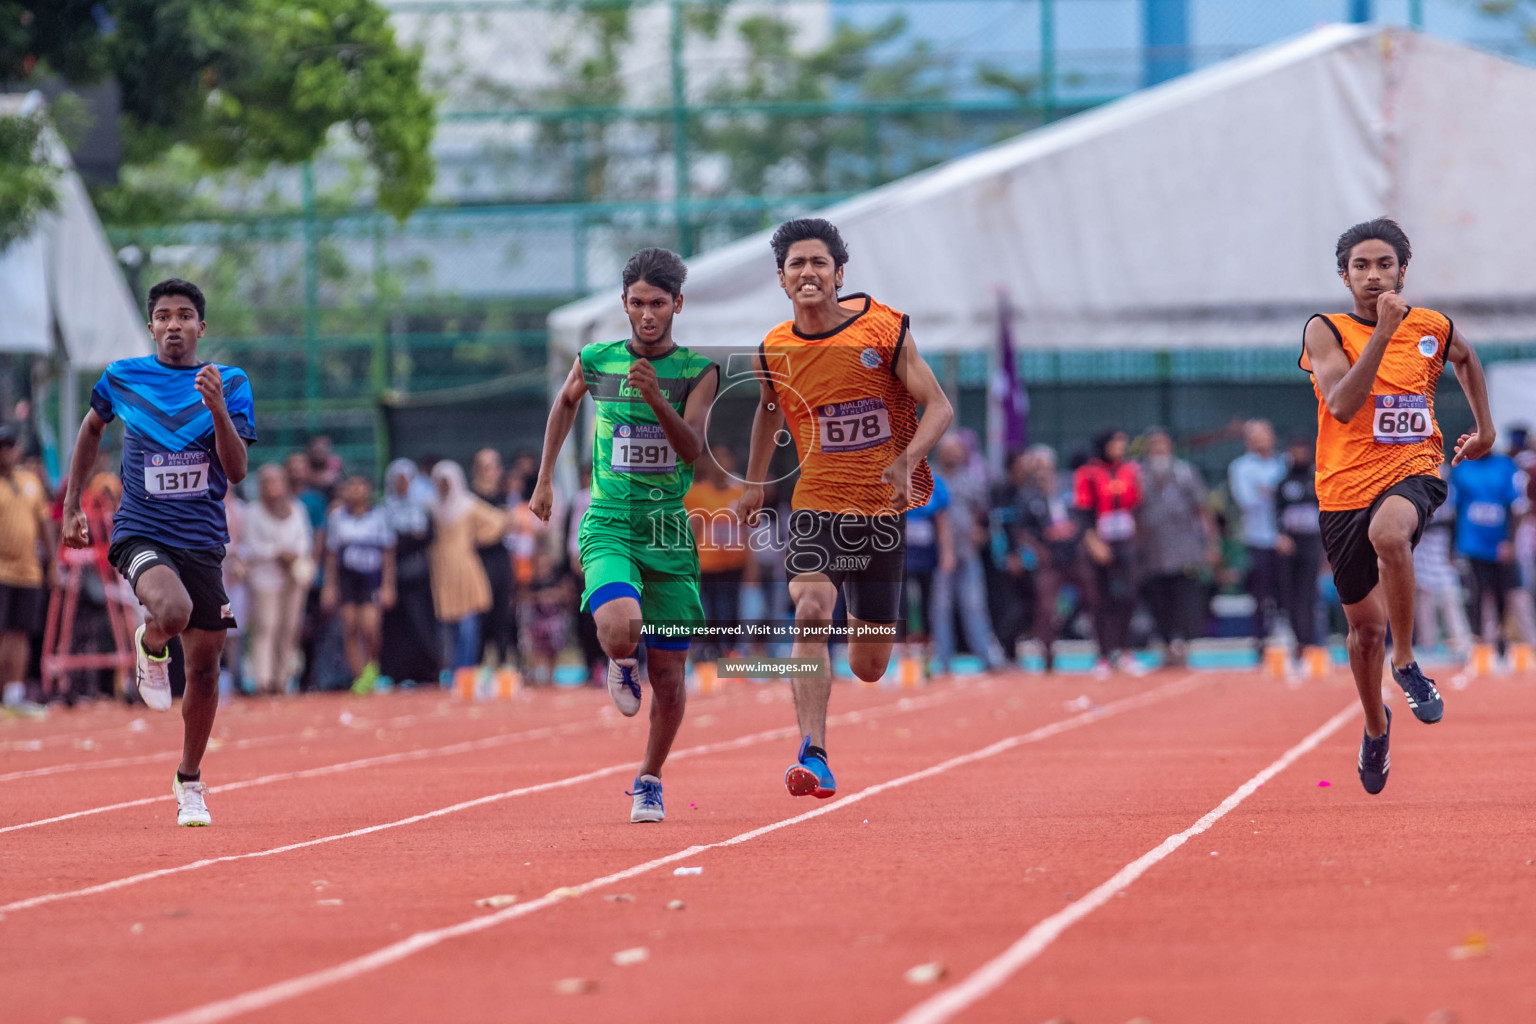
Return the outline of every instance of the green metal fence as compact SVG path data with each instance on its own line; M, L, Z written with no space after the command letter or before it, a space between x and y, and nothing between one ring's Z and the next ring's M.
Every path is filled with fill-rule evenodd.
M395 443L384 399L501 380L496 402L542 401L546 315L555 305L615 281L623 259L639 245L664 244L686 253L703 250L1152 83L1331 21L1392 14L1361 0L869 0L385 0L403 37L424 47L432 86L443 98L436 150L440 173L432 204L401 224L370 209L354 157L335 152L294 173L274 171L256 187L223 188L223 214L191 223L109 226L139 293L161 276L191 277L210 295L208 354L251 369L267 450L278 455L310 433L328 432L350 461L372 467ZM1154 388L1203 382L1295 382L1290 353L1127 353L1104 356L1025 352L1020 371L1033 386L1067 389L1088 382ZM1528 59L1532 52L1512 24L1479 16L1461 0L1410 2L1395 16ZM958 356L949 382L967 390L986 381L986 358ZM393 417L424 430L430 416Z

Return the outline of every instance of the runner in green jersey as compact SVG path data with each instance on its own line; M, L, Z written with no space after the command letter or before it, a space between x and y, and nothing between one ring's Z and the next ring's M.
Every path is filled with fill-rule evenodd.
M637 652L641 622L703 622L697 552L682 501L693 480L693 462L706 452L705 421L718 387L718 368L705 357L677 345L672 338L672 319L682 308L686 267L676 254L654 247L637 252L624 267L622 299L633 330L630 339L584 346L553 405L547 426L540 471L531 502L531 511L547 523L553 510L552 467L570 431L583 396L591 395L596 405L591 504L580 525L578 542L585 583L581 604L594 615L601 645L609 657L608 690L622 714L633 717L642 703ZM646 753L632 790L631 822L659 822L665 818L659 774L683 719L688 638L646 638L648 673L653 699Z

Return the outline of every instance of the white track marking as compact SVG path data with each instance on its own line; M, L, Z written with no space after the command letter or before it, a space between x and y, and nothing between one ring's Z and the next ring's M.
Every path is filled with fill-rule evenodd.
M180 759L181 751L175 750L120 757L97 761L74 762L53 766L14 771L0 775L0 782L4 782L83 770L123 767ZM220 741L220 747L211 748L210 752L248 749L296 740L322 741L332 737L335 727L326 727L324 732L319 731L321 727L310 727L309 731L227 741ZM351 725L339 727L341 731L363 735L375 728L400 728L426 717L439 717L410 715L384 721L381 726L372 720L357 718Z
M562 726L552 726L437 747L395 752L289 772L278 773L214 785L210 793L226 792L300 779L336 774L376 766L484 750L521 742L577 732L597 727L592 723L574 723ZM135 799L77 811L42 819L0 827L0 834L113 811L167 801L175 798L167 795Z
M1267 782L1311 751L1359 713L1358 704L1354 701L1225 798L1219 805L1182 832L1171 835L1073 904L1036 924L1015 943L954 986L911 1008L895 1024L939 1024L956 1016L1003 985L1015 973L1046 950L1069 927L1091 914L1192 838L1203 833Z
M610 766L547 782L534 784L466 801L393 821L259 851L203 859L174 867L145 872L75 890L39 895L0 906L0 915L74 898L114 891L147 881L229 862L266 857L406 826L513 798L564 788L634 770L633 763ZM799 737L796 727L781 727L752 734L674 751L668 760L701 756L743 748L773 740ZM905 698L896 702L831 717L828 724L853 724L889 711L899 713L923 709L948 701L957 691L950 690L917 698ZM323 773L331 769L313 769L314 773Z
M742 833L720 842L696 845L572 887L577 894L584 894L711 850L740 845L782 829L832 813L885 792L911 784L1083 726L1190 691L1205 681L1190 675L1154 689L1000 741L980 749L826 803L810 811ZM147 1024L211 1024L279 1004L310 992L362 976L450 940L471 935L563 902L567 895L550 895L442 928L417 933L398 942L337 965L154 1020Z
M558 734L563 735L620 724L614 720L599 719L494 736L479 740L461 742L439 747L392 753L291 772L280 773L216 785L209 792L230 791L386 764L487 749L531 739L539 739ZM157 803L173 799L169 794L119 802L55 816L0 827L0 834L56 823L72 819ZM164 759L165 755L141 755L153 759ZM54 769L39 769L39 774L50 774Z
M157 753L127 756L104 760L73 762L0 774L0 782L10 781L57 773L100 768L128 766L181 757L179 752L162 751ZM350 726L310 725L303 731L234 740L221 740L225 749L245 749L297 739L323 739L337 732L353 731L359 733L379 726L374 720L358 716ZM434 713L400 716L383 722L382 727L399 728L426 719L448 719L447 715ZM29 751L40 749L41 744L53 745L65 742L83 742L78 735L66 734L52 734L36 741L14 741L13 745L35 742L39 747L25 747ZM100 742L122 738L127 726L116 726L100 737ZM145 734L135 733L134 738L145 739ZM5 744L0 744L0 750L8 749ZM94 727L82 731L96 732Z

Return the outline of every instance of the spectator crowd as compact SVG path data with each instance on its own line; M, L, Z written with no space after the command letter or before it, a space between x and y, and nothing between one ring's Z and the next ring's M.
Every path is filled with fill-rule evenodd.
M907 644L935 674L950 671L964 654L984 671L1035 657L1050 672L1065 641L1091 642L1097 673L1144 671L1136 652L1156 647L1166 665L1186 663L1192 642L1211 636L1287 648L1295 658L1343 628L1320 542L1311 438L1294 438L1281 450L1269 423L1255 420L1233 428L1245 447L1220 480L1207 479L1163 428L1105 432L1065 458L1044 444L1013 453L995 474L972 431L947 434L930 457L937 483L931 500L907 515ZM591 497L588 470L545 525L528 508L538 468L535 454L484 448L467 465L434 457L389 462L380 482L349 472L323 435L279 463L263 464L227 503L230 534L224 579L239 628L226 646L226 691L259 694L436 683L465 668L515 669L531 684L602 679L604 660L591 616L583 612L578 526ZM1519 429L1507 431L1508 452L1443 470L1452 490L1416 551L1420 645L1466 656L1476 634L1495 644L1536 641L1532 594L1536 570L1535 449ZM2 426L0 440L0 657L7 705L112 692L112 673L73 672L59 685L40 689L38 669L50 589L56 580L58 501L38 460L24 458L16 428ZM700 460L686 503L699 549L702 600L709 621L781 620L789 615L784 562L790 487L769 484L762 521L746 525L736 517L742 455L721 446ZM74 648L111 650L105 603L120 581L96 579L81 584ZM122 490L106 457L89 489L89 503L106 522ZM713 660L731 645L696 642L695 660Z

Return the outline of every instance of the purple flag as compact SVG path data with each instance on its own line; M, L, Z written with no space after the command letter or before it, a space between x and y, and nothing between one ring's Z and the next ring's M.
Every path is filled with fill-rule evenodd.
M999 287L998 361L992 388L992 396L999 403L1002 416L1002 438L1005 452L1016 452L1026 447L1028 442L1027 424L1029 405L1027 392L1018 377L1015 359L1011 321L1013 312L1006 291Z

